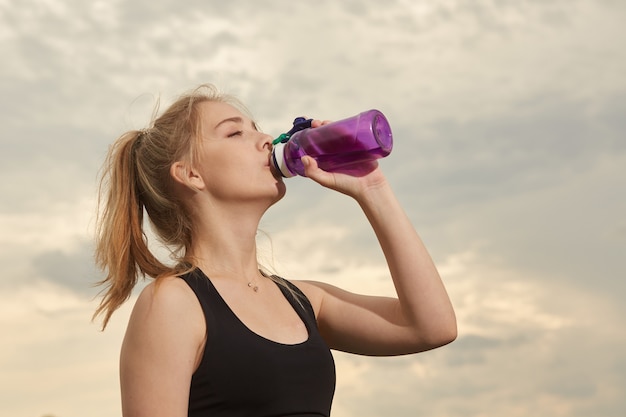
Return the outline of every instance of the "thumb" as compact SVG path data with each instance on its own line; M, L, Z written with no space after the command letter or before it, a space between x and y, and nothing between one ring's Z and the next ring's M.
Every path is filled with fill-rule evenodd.
M301 160L304 166L305 174L307 177L325 186L331 179L332 175L318 167L317 161L313 158L309 156L302 156Z
M314 158L305 155L301 157L301 161L304 167L304 170L307 177L311 177L310 173L311 174L315 175L316 171L320 171L322 170L318 167L317 162Z

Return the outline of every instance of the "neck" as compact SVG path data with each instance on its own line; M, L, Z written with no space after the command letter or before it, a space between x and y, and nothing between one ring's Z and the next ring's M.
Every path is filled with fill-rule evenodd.
M261 215L254 215L250 211L227 209L220 211L219 207L213 206L208 210L209 214L200 216L196 219L192 246L189 253L196 261L198 266L209 276L213 278L235 278L245 280L258 276L258 266L256 246L256 236Z

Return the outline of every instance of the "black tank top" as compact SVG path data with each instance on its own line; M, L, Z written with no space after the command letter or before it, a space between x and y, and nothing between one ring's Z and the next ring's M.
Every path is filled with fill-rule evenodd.
M279 285L280 290L298 314L306 326L309 336L305 342L293 345L283 344L269 340L253 332L244 325L227 305L211 282L201 270L197 269L180 277L193 289L202 307L207 325L207 339L202 359L191 381L188 417L276 417L280 416L309 417L329 416L335 387L335 369L332 354L319 333L313 310L308 300L297 287L287 281L283 280L292 290L300 295L301 306L288 290Z

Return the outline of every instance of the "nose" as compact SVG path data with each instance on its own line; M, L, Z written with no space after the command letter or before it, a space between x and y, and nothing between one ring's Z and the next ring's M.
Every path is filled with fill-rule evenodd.
M261 149L266 149L271 151L272 147L273 137L268 134L262 133L261 136L261 146L260 144Z

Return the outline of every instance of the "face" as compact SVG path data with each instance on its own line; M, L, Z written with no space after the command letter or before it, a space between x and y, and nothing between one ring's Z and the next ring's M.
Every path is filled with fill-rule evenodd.
M202 136L197 169L203 180L207 190L213 197L222 201L248 202L261 201L270 205L282 198L285 193L285 187L281 178L276 178L270 168L270 159L273 137L258 131L254 121L229 104L220 102L204 102L199 105L202 121Z

